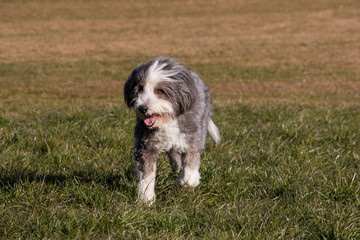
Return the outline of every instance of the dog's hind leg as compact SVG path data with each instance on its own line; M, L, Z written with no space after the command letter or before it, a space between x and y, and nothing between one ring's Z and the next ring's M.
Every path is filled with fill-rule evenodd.
M197 187L200 183L200 179L201 179L199 171L200 165L200 151L197 150L193 148L189 148L188 151L183 154L182 159L182 169L179 176L178 183L182 186L187 185L193 187Z
M167 154L169 158L170 163L172 168L175 173L179 173L182 167L182 163L181 154L176 151L173 149L171 149Z

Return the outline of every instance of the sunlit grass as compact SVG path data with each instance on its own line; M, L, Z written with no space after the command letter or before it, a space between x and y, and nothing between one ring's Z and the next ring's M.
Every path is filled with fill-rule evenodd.
M1 116L1 123L1 200L0 211L2 215L0 230L3 236L14 237L69 238L144 237L178 237L182 238L193 237L236 237L273 238L277 237L314 238L359 238L359 218L358 209L360 203L358 173L360 165L358 128L360 113L356 108L333 109L317 107L301 107L236 105L225 107L215 107L213 118L221 130L223 141L217 146L209 139L202 157L201 175L203 180L197 189L184 189L176 186L176 176L172 171L164 155L158 162L158 175L156 187L157 199L156 205L150 208L136 204L135 178L133 174L132 142L133 114L121 104L103 109L90 107L71 110L67 109L37 113L25 120Z
M0 1L0 239L7 239L242 239L360 239L360 185L359 180L360 152L359 137L360 115L359 105L360 89L358 19L359 5L357 1L254 1L100 1ZM136 203L136 186L134 174L133 141L134 115L123 102L123 85L132 69L142 61L160 55L170 55L176 57L201 76L210 87L214 105L212 118L221 131L222 141L217 146L209 137L202 156L201 185L195 189L179 187L165 154L158 159L156 184L157 202L151 207Z

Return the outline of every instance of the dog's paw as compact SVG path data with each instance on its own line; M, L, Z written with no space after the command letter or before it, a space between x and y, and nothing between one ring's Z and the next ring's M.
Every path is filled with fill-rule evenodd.
M155 202L155 176L156 175L152 174L151 175L144 178L138 183L138 201L141 202L151 205Z
M178 183L180 186L184 186L197 187L200 183L200 178L201 180L200 174L198 170L193 170L186 168L180 173Z
M155 202L156 197L155 194L151 196L149 196L142 194L143 195L139 195L138 199L138 203L142 203L148 205L148 206L152 206Z

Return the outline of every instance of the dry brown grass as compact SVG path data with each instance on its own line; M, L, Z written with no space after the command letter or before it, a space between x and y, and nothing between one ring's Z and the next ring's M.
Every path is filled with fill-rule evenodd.
M224 83L220 78L209 83L218 102L226 99L244 99L250 101L283 99L303 103L329 102L329 99L336 99L335 103L348 104L356 104L360 90L360 14L360 4L358 0L310 1L267 1L263 0L251 1L236 0L222 1L112 1L40 1L18 2L0 1L0 63L35 62L68 62L92 59L108 61L141 60L147 57L159 55L171 55L183 59L190 64L205 64L228 63L242 67L299 66L306 70L306 79L288 77L283 79L269 78L262 81L243 81L240 76L234 76L231 81ZM80 84L93 87L73 88L78 90L85 89L87 95L95 94L104 83L90 80ZM52 82L54 88L64 88L60 83ZM35 83L31 87L38 90L42 88ZM19 88L18 93L32 90ZM71 95L74 90L70 89L66 93ZM121 94L121 89L111 94ZM109 83L109 89L115 83ZM231 97L227 98L230 91Z

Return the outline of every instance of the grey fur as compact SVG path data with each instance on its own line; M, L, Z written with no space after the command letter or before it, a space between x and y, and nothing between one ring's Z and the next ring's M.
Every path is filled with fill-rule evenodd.
M183 137L185 135L186 148L184 149L173 143L169 149L169 143L165 142L161 132L161 127L151 128L147 127L141 117L138 114L135 130L135 146L134 146L136 166L135 171L138 184L146 177L154 173L156 169L156 160L161 152L167 152L172 167L174 171L180 172L179 179L180 184L188 183L183 179L186 174L185 169L193 171L198 171L200 164L200 156L205 144L206 136L210 120L211 106L211 99L209 89L199 76L171 58L158 57L146 63L138 65L129 77L124 88L124 95L125 101L129 107L133 107L141 90L141 86L146 82L150 67L155 63L164 64L163 71L169 71L176 74L170 75L171 81L160 81L158 86L162 91L159 97L170 102L173 107L179 130ZM144 201L152 201L145 198Z

